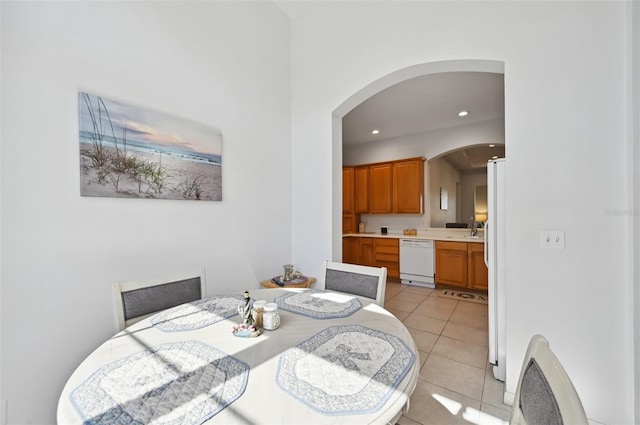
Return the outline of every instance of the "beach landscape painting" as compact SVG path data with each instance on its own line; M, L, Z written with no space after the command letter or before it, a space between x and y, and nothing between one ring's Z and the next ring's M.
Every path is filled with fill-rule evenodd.
M222 201L221 171L222 165L222 133L216 128L146 108L141 108L79 91L78 95L81 190L81 196L102 197Z

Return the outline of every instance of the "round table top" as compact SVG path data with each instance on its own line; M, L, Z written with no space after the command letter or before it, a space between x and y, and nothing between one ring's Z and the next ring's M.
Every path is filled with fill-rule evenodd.
M393 315L367 298L328 291L277 287L250 291L251 299L277 303L281 322L279 328L252 338L236 337L231 330L241 321L236 309L243 299L242 293L213 296L164 311L130 326L102 344L82 362L70 377L59 399L57 420L61 424L93 423L123 417L134 418L144 423L179 418L183 423L230 424L234 423L261 424L378 424L395 423L416 385L420 363L418 349L407 328ZM154 410L141 406L149 400L155 400ZM164 416L158 419L158 409L165 409Z

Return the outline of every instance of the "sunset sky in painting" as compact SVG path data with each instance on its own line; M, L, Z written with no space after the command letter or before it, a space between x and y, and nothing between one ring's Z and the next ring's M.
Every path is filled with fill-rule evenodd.
M146 108L129 105L102 97L115 131L115 136L119 139L123 138L126 129L126 136L127 140L147 143L169 147L175 149L215 155L222 155L222 137L220 131L216 128L161 112ZM83 93L79 92L79 107L80 121L82 125L81 131L93 131L90 125L91 121ZM89 94L90 101L96 114L99 109L98 104L98 96ZM111 128L104 128L105 134L112 136ZM104 114L102 118L103 125L108 122Z

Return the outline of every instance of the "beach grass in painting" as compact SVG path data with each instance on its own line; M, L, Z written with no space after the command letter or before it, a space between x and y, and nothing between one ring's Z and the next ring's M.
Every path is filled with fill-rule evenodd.
M82 92L78 92L81 187L81 196L221 201L222 197L221 173L222 161L222 139L220 131L215 128L148 109L136 107Z

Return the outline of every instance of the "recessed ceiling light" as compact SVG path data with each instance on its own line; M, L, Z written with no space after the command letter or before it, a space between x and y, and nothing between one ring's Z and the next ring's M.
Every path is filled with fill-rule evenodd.
M492 156L492 159L498 159L498 156Z
M461 117L467 116L470 113L467 111L463 110L459 112L458 111L458 116Z
M371 131L371 135L372 134L376 135L380 133L379 130L375 129Z
M490 143L489 148L494 148L495 146L495 144L491 144Z

